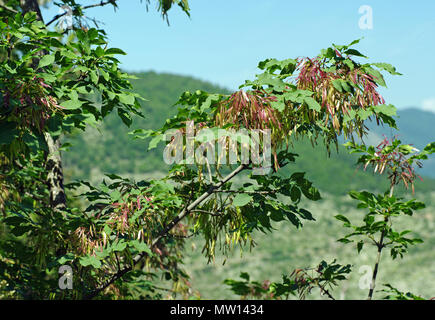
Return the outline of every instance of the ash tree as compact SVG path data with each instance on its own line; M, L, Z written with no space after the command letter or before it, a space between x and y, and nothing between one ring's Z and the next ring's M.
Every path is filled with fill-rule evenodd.
M178 114L167 121L157 131L137 130L131 133L134 138L149 140L149 149L164 142L168 131L178 132L183 143L182 154L190 142L194 148L213 142L213 138L188 140L186 125L195 133L246 130L270 131L270 167L265 174L258 174L258 162L242 159L242 144L236 144L237 164L227 166L225 161L193 163L182 161L173 165L164 178L136 181L111 174L97 187L83 180L63 185L62 157L69 157L61 138L75 130L100 123L109 114L115 111L128 127L134 116L141 116L140 96L132 91L128 75L120 70L118 56L126 53L110 46L105 33L87 13L95 7L113 6L116 10L119 0L99 1L85 5L73 0L62 0L53 4L69 9L44 23L37 0L0 1L0 104L0 226L0 297L23 299L115 299L179 297L188 298L196 295L182 266L185 240L191 237L202 237L204 257L213 261L216 249L226 253L238 246L255 245L254 232L258 230L268 233L273 231L273 224L286 222L300 228L305 220L314 220L313 214L299 205L302 197L315 201L320 199L319 192L302 172L292 172L292 164L299 158L292 150L292 141L303 138L310 139L314 146L321 140L328 150L338 144L338 136L343 135L351 141L368 133L364 121L372 120L395 127L395 107L387 104L377 91L378 85L386 85L381 72L398 73L390 64L358 62L365 56L351 46L359 42L324 49L317 57L280 60L268 59L259 63L259 74L230 95L214 94L201 91L183 93L177 102ZM189 16L190 10L186 0L160 0L153 3L144 0L144 8L154 4L167 20L168 11L176 5ZM72 289L60 289L59 269L67 264L72 269ZM348 267L332 264L321 267L340 277L348 271ZM264 137L256 140L248 137L247 144L268 151ZM72 14L72 28L63 31L59 23L68 13ZM384 224L378 244L383 245L385 237L396 237ZM219 159L219 151L211 149L206 155ZM244 178L242 187L232 182L235 176ZM228 141L224 145L226 152L232 149ZM77 193L83 207L72 197ZM329 292L319 279L322 292Z

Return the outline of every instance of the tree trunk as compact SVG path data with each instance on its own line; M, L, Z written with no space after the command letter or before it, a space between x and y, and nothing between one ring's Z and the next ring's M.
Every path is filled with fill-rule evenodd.
M66 209L66 198L63 183L63 171L60 150L60 142L58 138L56 142L48 132L44 134L49 151L46 160L46 169L48 173L47 180L47 185L49 189L50 199L50 205L53 210L60 211ZM39 5L37 0L20 0L21 7L24 14L28 12L35 12L39 21L44 22Z
M62 211L66 209L66 198L63 183L63 172L61 156L60 151L60 140L59 138L55 141L49 133L45 133L45 139L48 146L49 152L46 159L46 169L48 173L47 180L47 184L49 188L50 196L50 205L52 209L58 211Z
M38 20L42 21L43 23L43 19L38 2L36 1L38 0L20 0L20 5L24 14L28 12L36 12Z

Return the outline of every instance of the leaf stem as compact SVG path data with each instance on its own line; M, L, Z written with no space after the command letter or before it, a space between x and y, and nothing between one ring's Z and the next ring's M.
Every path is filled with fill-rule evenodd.
M368 300L372 300L373 295L377 276L380 263L381 255L382 251L385 246L384 242L384 238L386 234L386 230L389 217L385 215L384 222L385 220L385 225L383 230L382 230L379 242L377 244L377 248L378 248L376 260L371 282L368 296ZM390 199L393 195L394 191L394 184L391 184L389 195Z

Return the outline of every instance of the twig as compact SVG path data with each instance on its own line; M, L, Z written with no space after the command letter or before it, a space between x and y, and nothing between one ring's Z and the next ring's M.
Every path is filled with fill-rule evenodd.
M216 190L213 192L218 193L233 193L250 194L273 194L277 192L278 192L278 190L266 191L253 191L235 190Z
M18 11L5 5L0 3L0 8L2 8L8 11L16 14L17 12L18 14Z
M164 236L167 237L168 237L176 239L188 239L194 236L195 235L194 233L192 234L184 236L182 235L178 235L168 234Z
M331 295L329 291L323 287L319 285L319 289L320 288L322 293L327 295L331 300L335 300L335 298Z
M190 212L195 212L208 214L212 216L221 216L222 214L222 212L221 211L217 211L221 213L219 213L211 212L206 210L196 209L194 210L193 210Z
M84 10L96 7L101 7L109 4L113 4L115 2L112 0L113 1L107 0L109 1L101 1L100 3L86 6L85 6L80 9ZM48 26L60 18L64 16L68 13L66 10L64 13L58 14L51 19L46 25L47 26Z

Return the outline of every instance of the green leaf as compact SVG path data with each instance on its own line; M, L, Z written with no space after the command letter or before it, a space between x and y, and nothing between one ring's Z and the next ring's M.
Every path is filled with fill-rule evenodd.
M388 72L393 75L402 75L401 73L397 72L395 67L390 64L386 63L372 63L372 65L373 65Z
M92 265L95 268L99 268L101 267L101 263L99 259L95 256L88 256L90 255L83 257L79 259L79 263L84 267Z
M342 93L343 91L343 89L341 83L342 83L341 79L336 79L332 81L332 83L335 89L338 91Z
M121 103L129 105L134 105L135 101L135 96L131 94L123 93L121 94L118 95L118 96Z
M77 58L77 55L73 52L67 49L62 49L60 52L62 56L66 57L67 58L72 59L72 60Z
M309 108L316 111L320 111L321 110L321 106L314 98L310 97L306 97L304 100L306 104L307 104Z
M350 243L354 241L352 240L350 240L346 238L340 238L342 239L338 239L337 241L343 243Z
M83 102L79 100L74 100L70 99L70 100L65 101L61 103L61 106L69 110L72 110L80 108L82 106Z
M305 175L305 172L296 172L292 174L290 178L292 180L297 181L303 179Z
M353 61L349 59L345 59L343 62L344 64L348 66L351 71L354 70L354 66L355 67L353 62L351 62Z
M284 90L286 86L287 86L285 82L280 79L276 76L272 74L268 73L263 73L258 75L257 74L257 79L252 83L254 84L252 85L261 87L266 85L269 86L275 90L280 91Z
M126 125L128 126L129 128L133 121L133 120L130 114L126 111L122 109L118 108L118 114L121 119L125 125Z
M125 55L127 54L122 50L118 48L110 48L105 51L106 56L107 55L112 55L116 54Z
M205 102L201 105L200 110L202 112L206 111L205 110L209 109L211 105L217 101L218 101L220 96L217 94L212 94L208 96Z
M344 91L348 92L352 92L353 91L353 87L346 81L342 80L341 85Z
M248 273L246 272L241 272L240 277L241 278L247 281L251 280L250 279L250 277Z
M248 194L240 193L235 196L233 200L233 205L238 207L242 207L244 206L253 200L253 198L252 196Z
M366 67L365 70L367 73L374 77L375 82L380 85L384 87L388 87L387 86L383 77L381 73L377 70L370 67Z
M364 109L360 108L356 113L361 120L365 120L369 118L369 117L373 115L373 111L367 108L368 109Z
M103 77L106 81L109 81L110 80L110 76L109 73L108 73L104 70L103 69L99 69L100 72ZM110 95L108 92L109 97L110 99Z
M274 211L270 212L269 216L273 221L278 222L283 220L284 219L283 214L283 213L277 210L272 210Z
M298 202L300 200L301 196L301 190L297 187L295 186L291 188L290 195L292 201L294 202Z
M144 242L140 242L139 240L134 240L129 242L130 246L131 245L140 252L145 252L149 255L152 255L153 253L149 246Z
M95 50L95 55L96 53L97 57L101 57L103 56L105 52L103 48L100 47L102 46L98 46Z
M91 83L97 84L99 79L99 76L97 72L92 70L89 73L91 81L93 82Z
M259 61L258 68L262 70L266 70L270 73L273 73L278 70L282 70L280 72L281 75L285 74L286 75L292 74L296 68L297 61L293 59L288 59L280 61L276 59L270 59L270 58L260 62Z
M395 106L390 104L388 105L382 104L384 105L381 105L373 106L373 110L377 113L381 113L387 116L396 116L397 114L397 110Z
M19 237L28 232L32 230L33 228L34 227L27 225L23 225L25 226L20 226L14 227L11 231L11 233L15 235L17 237Z
M54 64L52 63L56 60L55 59L54 55L44 55L39 62L38 68L42 68L49 65Z
M73 261L75 257L74 254L70 253L69 253L65 255L60 257L57 261L60 265L63 265L68 262Z
M118 252L125 250L126 246L127 248L127 243L123 240L119 240L119 241L111 245L111 249L114 251L120 251Z
M87 33L88 38L92 40L93 39L97 38L98 36L98 30L94 29L96 28L92 28L88 30Z
M301 189L304 196L311 200L316 201L321 199L321 197L320 193L317 188L311 186L307 188L306 187ZM307 181L306 184L307 185L311 185L311 183Z
M122 196L121 192L118 190L114 190L114 191L110 193L110 196L113 202L117 202L120 201L120 200ZM107 191L108 193L108 190L104 190L104 188L102 188L102 189L103 192Z
M305 209L301 208L300 210L299 208L299 213L303 219L314 221L317 220L312 216L311 212Z
M170 194L174 194L175 192L174 186L171 184L167 182L163 181L157 181L152 181L151 193L155 196L160 195L166 197Z
M122 177L118 176L120 175L112 174L105 174L105 176L106 176L113 180L122 180Z
M157 146L159 142L163 140L163 136L164 135L160 134L156 136L150 141L148 149L149 150L156 148L156 146Z
M343 52L346 53L344 54L351 55L361 57L367 58L368 57L364 55L357 50L355 49L349 49Z
M336 215L335 218L348 224L350 224L350 220L349 219L342 215Z
M362 240L358 242L357 245L357 250L359 254L362 249L364 244L364 243Z

